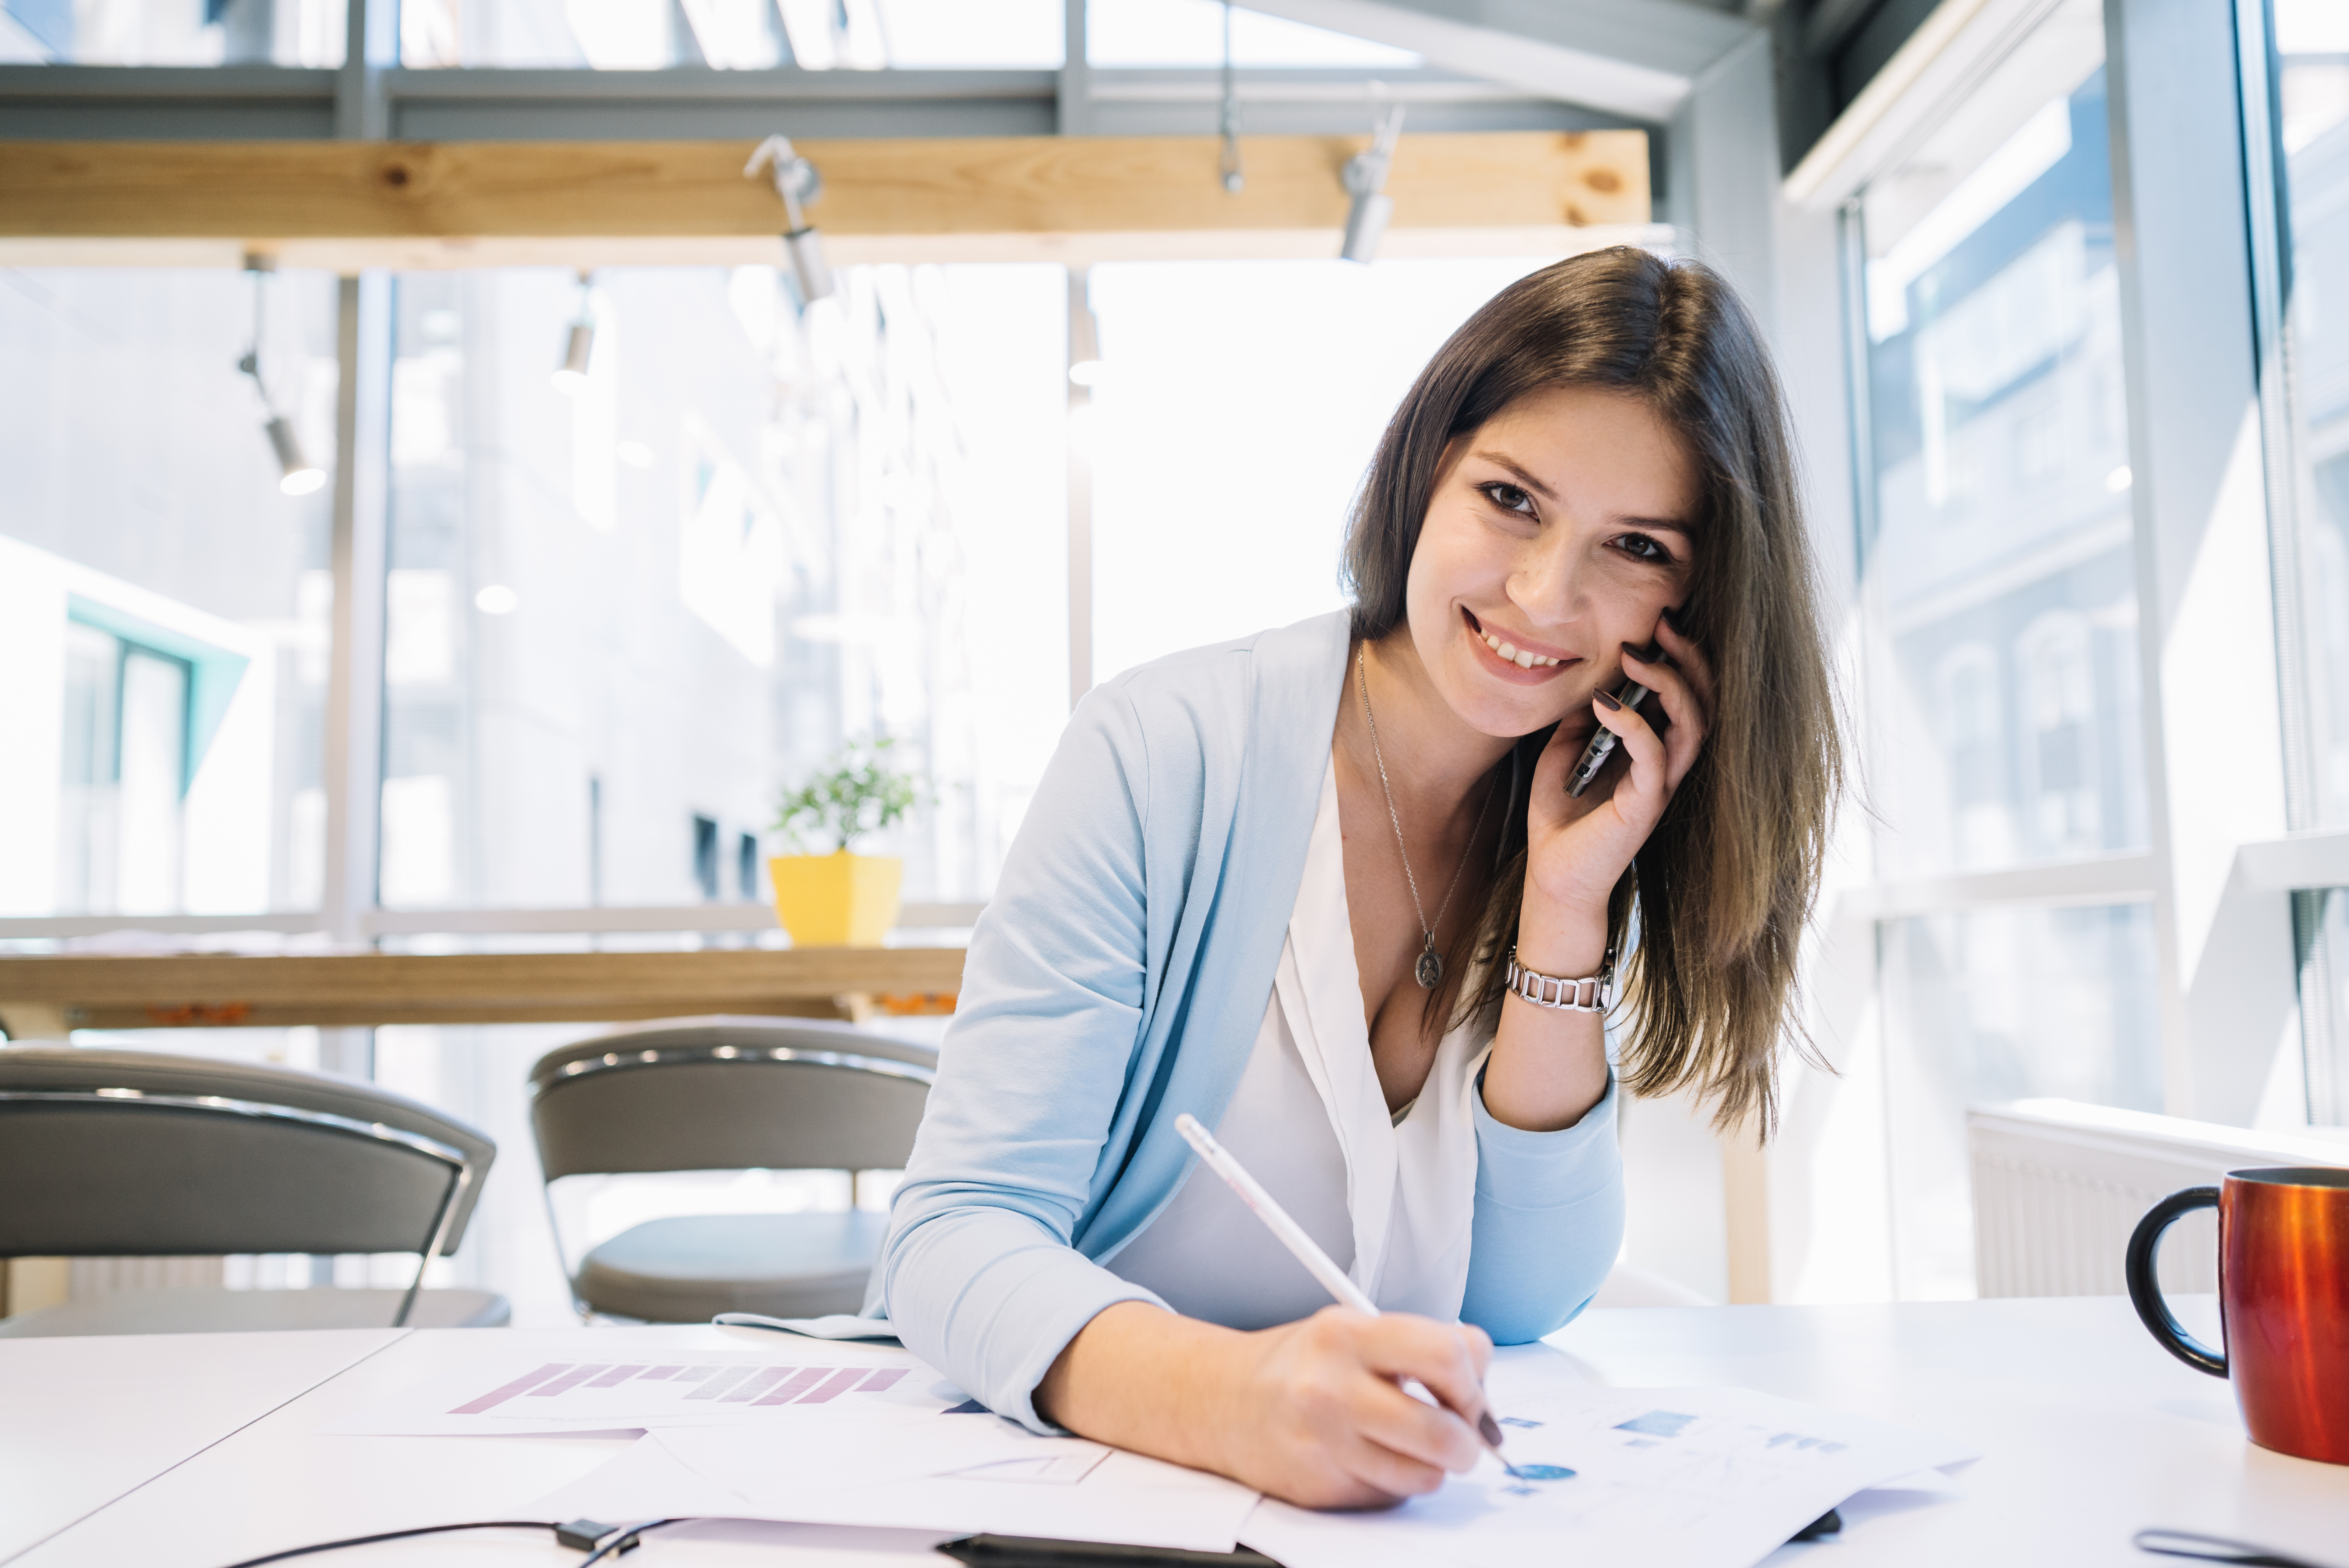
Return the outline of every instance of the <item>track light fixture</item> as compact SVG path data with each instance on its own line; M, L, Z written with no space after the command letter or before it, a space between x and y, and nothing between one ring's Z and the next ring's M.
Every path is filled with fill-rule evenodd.
M1340 180L1352 199L1340 251L1341 258L1366 264L1373 261L1392 211L1392 200L1382 191L1398 139L1404 109L1401 103L1386 107L1378 119L1371 146L1351 159L1344 166Z
M810 161L795 152L788 137L771 136L758 145L743 172L748 179L771 170L773 185L785 208L789 226L781 236L804 302L829 297L834 291L833 278L825 261L819 232L806 222L802 207L822 194L821 176Z
M553 374L552 380L556 390L574 395L585 386L592 362L595 329L592 318L591 274L584 272L580 275L580 298L578 316L569 330L564 359Z
M324 469L306 459L292 421L274 406L263 377L261 358L266 318L266 280L275 272L275 258L259 253L247 253L243 267L254 280L252 346L238 362L238 370L253 378L264 412L264 432L281 469L280 490L290 497L309 494L323 487L327 478Z

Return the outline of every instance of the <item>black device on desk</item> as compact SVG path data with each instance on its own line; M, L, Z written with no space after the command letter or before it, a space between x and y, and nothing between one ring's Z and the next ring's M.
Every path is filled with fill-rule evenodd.
M1167 1548L978 1533L940 1543L935 1550L978 1568L1281 1568L1276 1561L1244 1546L1229 1553Z
M936 1550L975 1568L1282 1568L1275 1560L1244 1546L1229 1553L978 1533L940 1543ZM1790 1542L1811 1542L1838 1533L1842 1523L1837 1511L1831 1510L1790 1538Z

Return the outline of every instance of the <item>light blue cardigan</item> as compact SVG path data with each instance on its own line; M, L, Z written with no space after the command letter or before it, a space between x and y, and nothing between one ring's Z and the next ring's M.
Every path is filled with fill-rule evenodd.
M1339 613L1147 665L1099 686L1080 704L1035 796L970 945L956 1016L874 1276L873 1300L905 1345L994 1409L1042 1431L1030 1395L1061 1350L1094 1315L1119 1300L1158 1300L1101 1266L1171 1202L1195 1157L1172 1127L1180 1111L1216 1126L1241 1077L1261 1024L1300 880L1346 677L1349 622ZM1529 1341L1559 1326L1588 1303L1618 1252L1622 1194L1611 1081L1604 1099L1572 1130L1536 1134L1501 1125L1475 1099L1479 1170L1464 1316L1504 1343Z

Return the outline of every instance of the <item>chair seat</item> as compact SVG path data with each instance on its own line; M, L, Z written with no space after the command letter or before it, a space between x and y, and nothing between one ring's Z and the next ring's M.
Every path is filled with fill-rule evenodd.
M719 1312L747 1311L779 1316L813 1316L858 1311L887 1225L887 1215L854 1210L847 1212L691 1216L648 1221L615 1236L586 1254L574 1285L580 1301L596 1312L649 1322L705 1322Z
M405 1291L394 1289L304 1289L233 1290L200 1287L179 1287L156 1290L113 1292L0 1320L0 1336L56 1336L378 1327L391 1326ZM419 1292L407 1326L433 1328L503 1326L512 1315L504 1296L486 1291L451 1288Z

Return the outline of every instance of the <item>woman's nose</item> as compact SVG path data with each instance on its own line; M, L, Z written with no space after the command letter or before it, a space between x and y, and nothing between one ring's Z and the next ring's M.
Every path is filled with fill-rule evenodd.
M1579 554L1572 549L1570 540L1559 537L1542 540L1530 548L1509 580L1510 597L1537 624L1559 624L1578 618L1583 587L1578 565Z

